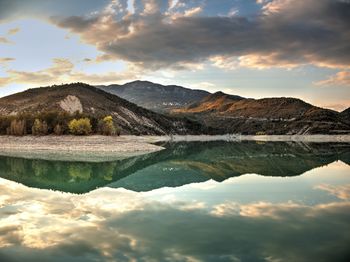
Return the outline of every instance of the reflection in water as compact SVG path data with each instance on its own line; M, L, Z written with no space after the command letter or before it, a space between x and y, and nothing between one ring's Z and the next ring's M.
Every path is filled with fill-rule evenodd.
M346 163L350 163L350 144L320 144L282 143L266 143L244 142L240 143L216 142L193 142L191 143L178 143L165 145L166 149L159 152L112 162L70 162L26 159L0 156L0 176L7 179L18 182L28 186L46 189L51 189L75 193L85 193L100 187L107 186L117 188L121 187L135 191L147 191L164 187L175 187L196 182L202 182L212 179L218 181L223 181L228 178L250 173L254 173L266 176L295 176L300 175L309 170L340 160Z
M167 149L156 153L110 162L66 162L0 157L0 220L0 261L173 261L350 261L350 186L349 145L339 144L254 143L250 142L240 143L211 142L207 143L182 143L166 145Z
M312 170L305 175L288 179L250 175L227 179L221 183L212 181L175 188L162 189L141 193L121 189L103 188L81 195L31 188L0 178L0 189L2 193L0 200L0 261L349 261L350 225L350 167L339 161L325 167ZM303 200L305 195L299 193L297 201L284 200L284 191L278 189L282 186L296 190L303 184L306 188L305 193L310 192L322 202L305 204ZM266 193L275 195L268 201L263 200ZM246 194L253 195L249 201L243 199ZM233 196L238 187L241 193ZM272 185L273 189L264 187L268 184Z

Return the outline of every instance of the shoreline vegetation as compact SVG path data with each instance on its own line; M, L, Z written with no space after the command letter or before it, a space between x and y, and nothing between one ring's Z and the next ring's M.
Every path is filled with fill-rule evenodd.
M78 111L73 113L54 111L47 112L42 112L33 114L29 113L21 113L14 115L0 116L0 135L23 136L30 135L39 136L54 135L58 136L67 135L71 135L84 136L94 134L98 134L107 136L120 135L121 131L119 127L114 122L112 116L109 115L105 116L84 114Z
M164 149L164 147L156 145L156 143L179 142L192 142L221 141L236 142L245 141L268 142L278 141L283 142L316 143L325 143L329 142L336 143L350 143L350 135L262 135L254 136L229 134L227 135L192 135L184 136L180 135L166 136L135 136L131 135L113 136L94 135L86 136L75 136L71 135L59 136L52 135L44 136L0 136L0 155L7 156L52 160L77 161L111 161L154 152Z

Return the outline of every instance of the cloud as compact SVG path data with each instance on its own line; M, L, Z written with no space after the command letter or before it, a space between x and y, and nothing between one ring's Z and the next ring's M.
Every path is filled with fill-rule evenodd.
M6 70L7 76L3 77L0 77L0 86L5 86L12 83L22 83L30 85L47 85L60 83L81 82L87 82L91 84L97 84L114 83L122 81L136 79L141 73L141 69L130 64L123 72L108 72L100 74L89 74L82 71L75 70L74 64L67 59L55 58L57 59L53 59L53 64L51 67L41 70L32 72L26 71ZM4 64L13 60L12 58L2 58ZM0 58L0 64L2 62Z
M4 37L0 37L0 44L11 44L12 42L6 38Z
M0 65L3 65L9 62L11 62L15 60L15 58L7 57L0 57Z
M46 190L34 189L0 178L0 189L3 194L0 199L0 234L1 258L5 257L7 262L11 258L21 261L88 261L131 261L135 260L154 261L266 261L310 261L317 260L332 261L349 255L348 245L349 241L349 202L342 201L310 206L290 203L250 202L243 204L235 202L228 202L215 205L211 208L201 203L191 203L162 202L149 199L146 195L124 190L102 188L83 195L76 195ZM333 247L337 248L336 255Z
M12 35L17 34L20 30L21 29L17 27L15 28L9 29L7 33L8 35Z
M116 18L103 12L94 17L78 17L56 18L51 21L58 25L80 35L81 39L87 43L94 45L108 56L136 63L148 68L176 67L181 69L181 64L188 63L202 63L213 57L220 57L230 60L239 60L238 66L261 68L279 67L289 68L307 64L333 68L349 68L350 60L350 39L349 26L350 2L346 1L322 0L307 0L303 1L291 0L276 0L268 2L262 1L262 13L254 18L249 18L236 15L231 17L207 16L195 16L203 7L183 5L181 13L177 7L183 1L172 2L168 5L168 9L164 11L158 1L143 1L144 8L133 14L127 12L122 17Z
M315 189L323 190L329 193L329 194L333 195L342 200L350 200L350 184L334 186L335 185L323 184L322 184L317 186L316 185Z
M203 11L201 7L194 7L196 8L192 8L185 11L184 16L189 17L194 16L202 12Z
M269 15L274 13L278 13L282 11L287 7L292 4L295 3L295 0L274 0L270 1L259 0L256 2L260 4L264 4L264 6L262 8L264 14Z
M336 74L329 77L328 79L319 81L315 83L315 85L320 86L345 86L350 87L350 71L343 71L336 73Z

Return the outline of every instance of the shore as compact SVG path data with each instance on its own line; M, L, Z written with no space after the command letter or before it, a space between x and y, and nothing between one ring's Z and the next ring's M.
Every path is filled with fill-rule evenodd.
M91 161L95 162L104 161L111 161L140 155L155 152L165 148L153 144L155 143L164 142L224 141L262 141L266 142L271 141L299 142L308 143L313 142L322 143L335 142L350 143L350 135L272 135L268 136L264 135L260 136L236 135L219 135L211 136L207 135L187 136L173 135L175 136L134 136L130 135L120 136L106 136L95 135L91 136L41 136L43 137L29 136L18 137L12 136L0 136L0 155L6 156L43 159L48 160L77 161Z
M27 158L35 158L47 160L76 161L87 161L96 162L117 160L140 155L155 152L164 149L163 147L155 145L133 136L106 136L95 135L91 136L43 136L39 137L35 136L25 136L21 137L11 136L0 136L0 155L7 156Z
M328 143L332 142L339 143L350 143L350 135L250 135L228 134L225 135L197 135L181 136L179 135L159 137L159 141L172 141L176 142L187 141L189 142L194 141L256 141L275 142L279 141L284 142L302 142L309 143L307 142L324 143ZM152 139L152 137L149 138Z

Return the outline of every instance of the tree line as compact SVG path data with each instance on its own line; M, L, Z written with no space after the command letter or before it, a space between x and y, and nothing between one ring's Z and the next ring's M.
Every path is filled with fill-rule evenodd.
M20 113L16 115L12 115L0 116L0 135L13 135L17 136L30 135L42 136L51 134L58 135L66 135L70 134L75 135L88 135L92 134L113 135L120 135L120 128L113 122L113 118L110 116L92 116L77 112L73 114L57 111L51 111L49 112L42 112L34 114L25 112L26 113Z

